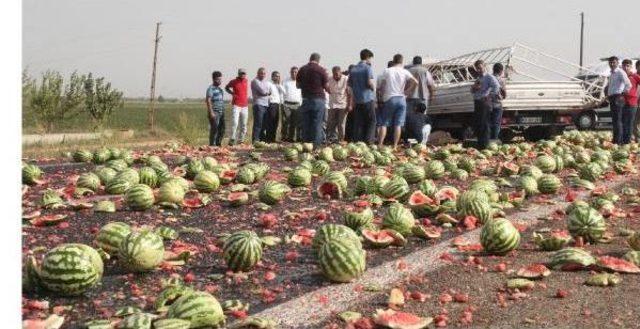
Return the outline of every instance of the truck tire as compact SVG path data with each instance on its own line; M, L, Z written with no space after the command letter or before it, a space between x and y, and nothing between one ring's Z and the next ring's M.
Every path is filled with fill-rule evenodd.
M597 123L597 121L596 114L592 111L586 111L577 115L574 121L574 123L576 126L578 130L590 130L595 128Z
M529 127L523 131L523 135L526 141L535 142L544 139L550 139L555 136L560 134L564 131L564 127L558 126L535 126L533 127Z
M506 128L500 130L499 138L502 142L507 143L511 142L516 135L516 131L515 133L512 129Z
M473 139L475 136L473 130L470 126L467 126L453 130L450 132L452 137L458 140L463 141L470 139Z

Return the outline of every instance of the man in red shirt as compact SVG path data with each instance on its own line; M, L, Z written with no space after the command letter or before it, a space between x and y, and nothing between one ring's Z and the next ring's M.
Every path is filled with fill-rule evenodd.
M637 134L636 115L638 108L638 85L640 82L640 75L632 71L632 62L629 58L622 61L622 68L628 76L631 84L631 87L628 92L624 95L625 103L622 112L622 123L623 127L622 136L622 144L629 144L631 141L631 136L635 131Z
M232 125L229 145L233 145L237 142L240 143L244 143L247 128L248 112L248 81L246 77L246 71L242 68L238 70L238 76L226 85L225 90L232 95Z
M633 133L635 137L636 142L640 142L640 109L639 111L637 107L636 110L636 114L634 122L633 131ZM640 60L637 60L635 65L636 71L636 75L640 77ZM636 93L636 98L640 93L640 89L637 88L640 83L636 82L636 87L634 90ZM633 85L633 81L631 81L632 83Z

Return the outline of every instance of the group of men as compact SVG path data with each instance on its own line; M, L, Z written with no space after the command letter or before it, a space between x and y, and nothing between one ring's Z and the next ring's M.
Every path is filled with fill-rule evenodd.
M375 79L371 65L374 53L364 48L360 53L360 61L343 72L339 66L332 67L330 77L325 68L320 65L320 55L314 52L305 66L290 68L289 77L282 82L279 71L272 72L270 81L264 68L259 68L255 78L249 83L245 69L239 69L237 77L229 82L224 88L232 97L232 120L229 144L244 143L247 130L249 86L252 94L253 129L251 141L274 142L280 125L280 140L284 142L308 142L317 146L327 143L350 141L382 145L387 141L396 149L401 141L407 142L411 140L426 144L431 128L426 108L435 95L434 81L429 71L424 67L420 56L414 57L412 65L404 66L402 55L396 54L382 74ZM490 75L481 59L473 64L476 80L471 89L474 101L474 125L478 149L485 149L491 141L499 138L503 110L502 101L507 95L504 77L504 65L495 62ZM609 62L611 73L606 91L611 109L613 128L613 142L619 144L628 144L633 133L638 140L638 86L640 82L640 75L632 70L632 60L622 60L622 68L618 67L618 57L610 57ZM210 145L220 146L224 135L224 105L221 73L217 71L212 73L213 84L207 89L206 98L210 127ZM640 64L636 62L636 71L640 71Z
M429 72L422 65L422 58L416 55L411 66L404 68L402 55L396 54L376 83L371 65L374 53L364 48L360 53L360 62L343 71L339 66L332 67L330 77L325 68L320 65L320 54L312 53L308 63L300 68L292 67L288 78L282 82L279 71L272 72L270 81L264 68L259 68L255 78L249 82L244 69L239 69L237 77L230 81L222 90L222 75L218 70L212 73L213 84L207 88L206 101L210 126L209 145L220 146L225 132L223 91L232 95L232 120L229 144L244 143L247 131L249 87L251 92L253 120L252 141L276 142L277 130L280 126L280 140L286 142L309 142L317 146L321 144L348 141L383 144L387 139L387 128L391 129L391 141L396 149L403 135L405 141L412 139L426 144L430 129L426 112L428 103L434 94L434 81Z

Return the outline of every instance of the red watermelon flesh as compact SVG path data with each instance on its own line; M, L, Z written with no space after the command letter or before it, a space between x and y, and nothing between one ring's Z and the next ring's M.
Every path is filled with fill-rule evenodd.
M432 322L432 318L423 318L407 312L395 311L391 309L385 310L380 310L379 308L374 316L373 321L378 325L393 329L419 329L424 328Z
M409 201L408 201L411 206L427 204L430 205L436 205L438 204L437 200L435 200L429 197L420 191L416 191L410 196Z
M341 196L341 190L339 186L335 183L331 182L324 182L318 187L317 192L319 196L320 197L324 199L324 198L331 199L339 199Z
M389 234L387 230L376 231L365 229L361 231L365 240L370 244L377 247L385 247L391 245L395 240L393 236Z
M627 273L636 274L640 273L640 267L639 267L632 263L622 259L610 256L603 256L598 258L597 265L602 268L608 270L621 273Z

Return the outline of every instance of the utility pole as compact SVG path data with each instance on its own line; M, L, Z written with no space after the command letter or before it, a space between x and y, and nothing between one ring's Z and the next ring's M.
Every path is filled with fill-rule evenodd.
M148 113L148 125L151 132L155 134L155 91L156 71L157 63L158 45L160 40L159 31L161 22L157 22L156 26L154 52L151 81L150 94L150 103Z
M583 56L584 36L584 12L582 12L580 13L581 19L580 38L580 53L579 64L582 68L583 64Z

